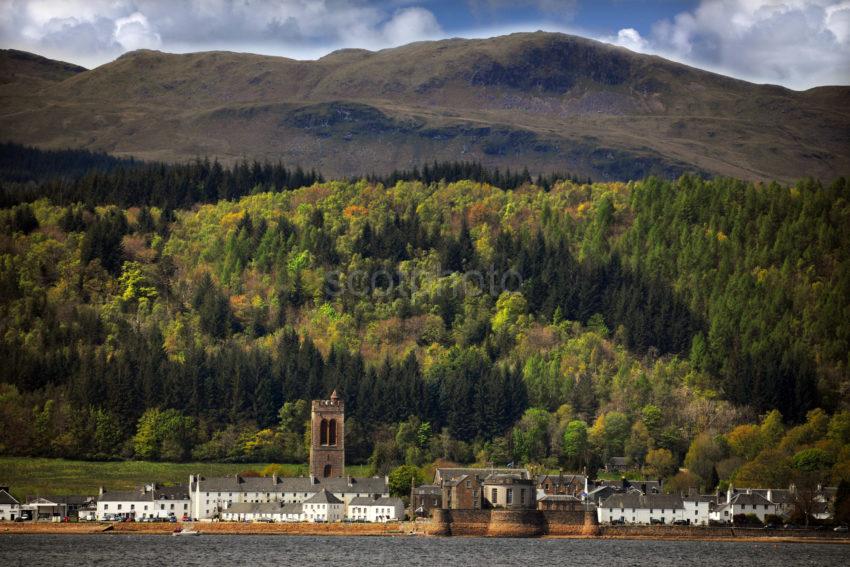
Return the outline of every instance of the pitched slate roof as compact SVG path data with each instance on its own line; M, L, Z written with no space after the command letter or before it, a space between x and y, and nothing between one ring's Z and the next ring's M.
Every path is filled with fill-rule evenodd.
M683 501L692 502L700 502L717 503L718 496L713 494L705 494L701 495L697 494L691 494L683 497Z
M315 504L319 503L330 504L342 504L343 502L332 493L324 488L303 502L306 504Z
M733 495L729 503L736 505L760 505L764 506L772 504L768 499L760 494L754 493L738 493Z
M667 494L642 494L634 492L623 494L614 494L602 502L600 506L604 508L664 509L668 508L675 509L681 509L684 507L682 497L677 495Z
M223 477L200 478L200 492L220 492L231 493L235 492L278 493L303 493L312 494L324 488L334 493L343 494L359 493L376 494L388 494L388 485L385 477L350 477L328 478L304 477L247 477L229 476ZM193 491L197 489L197 481L192 486Z
M661 493L661 483L656 480L626 480L626 489L631 488L636 489L645 494L652 493Z
M581 500L573 495L559 494L546 494L536 499L539 501L545 501L568 502L581 502Z
M349 506L381 506L388 507L403 506L403 501L397 497L382 497L378 498L360 497L355 497L350 501Z
M451 487L452 486L457 486L463 483L463 481L470 477L475 475L462 474L464 475L460 475L447 479L443 480L443 485Z
M489 475L484 479L484 484L491 485L508 485L515 484L534 485L534 480L524 477L520 474L507 474L499 473Z
M526 478L531 478L527 469L502 468L446 467L436 469L435 475L434 484L439 484L444 480L451 480L457 477L467 475L475 475L482 479L493 474L519 474Z
M440 495L441 491L440 486L432 484L424 484L414 488L414 494L419 495Z
M19 501L12 496L8 492L4 490L0 490L0 504L7 505L14 505L19 504Z
M794 502L794 496L789 489L770 489L770 496L769 500L777 504L790 504ZM765 498L767 495L765 492Z
M189 494L187 485L177 485L169 487L157 487L152 490L147 490L143 487L136 490L128 491L105 491L98 497L98 501L107 502L136 501L136 502L147 501L174 500L189 500Z

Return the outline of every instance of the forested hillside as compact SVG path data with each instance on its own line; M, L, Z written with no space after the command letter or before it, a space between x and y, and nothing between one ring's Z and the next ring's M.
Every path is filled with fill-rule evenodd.
M683 177L674 183L653 178L631 183L585 183L559 176L538 180L525 173L498 177L475 166L443 165L382 180L324 181L319 174L297 171L306 187L297 188L292 169L265 166L225 169L210 176L215 164L131 167L28 186L33 203L22 202L17 182L3 192L10 205L0 215L0 453L13 455L297 462L304 460L308 402L337 388L347 403L347 458L382 471L404 462L420 465L440 457L458 462L529 463L580 470L624 454L655 476L673 476L677 484L713 487L718 481L742 478L753 484L786 482L798 467L814 467L829 482L850 475L850 233L850 190L843 178L826 186L810 180L787 186ZM176 201L109 189L148 186L142 177L153 176L161 186L191 170L207 172ZM435 181L434 171L453 171L471 171L478 180ZM48 187L64 190L50 200Z

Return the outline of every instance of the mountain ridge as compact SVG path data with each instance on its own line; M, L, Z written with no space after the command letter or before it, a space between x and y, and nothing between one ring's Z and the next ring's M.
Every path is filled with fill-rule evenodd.
M340 175L385 172L436 160L461 158L479 160L487 166L569 171L602 179L629 179L654 173L669 177L688 171L745 178L789 180L807 175L830 179L850 170L850 114L840 108L850 96L849 87L823 87L798 92L774 85L758 85L577 36L539 32L477 40L455 39L416 43L378 51L343 49L312 61L221 51L180 54L143 50L126 53L111 63L39 85L36 93L0 88L7 109L0 114L0 124L6 140L48 147L81 147L147 159L180 160L205 155L231 162L244 158L281 159Z

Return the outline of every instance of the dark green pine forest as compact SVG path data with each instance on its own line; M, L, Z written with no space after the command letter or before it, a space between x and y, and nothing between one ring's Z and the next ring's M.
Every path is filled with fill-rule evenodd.
M599 183L569 175L489 170L476 163L437 163L384 176L328 181L320 173L266 163L221 164L205 160L173 165L137 162L81 151L42 151L6 143L0 153L0 455L187 461L304 462L310 401L337 389L347 402L347 459L383 473L402 464L421 466L440 461L594 471L616 455L628 457L636 474L668 478L668 487L711 489L724 482L755 486L782 486L804 473L831 484L850 477L850 188L843 177L828 183L807 179L790 185L695 177Z

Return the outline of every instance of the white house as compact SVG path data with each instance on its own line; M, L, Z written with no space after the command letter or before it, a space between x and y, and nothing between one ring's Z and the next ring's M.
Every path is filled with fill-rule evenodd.
M235 504L244 503L260 503L277 502L286 504L303 502L324 489L343 502L344 509L352 499L363 497L389 497L388 481L387 477L351 477L329 478L305 477L242 477L238 476L207 478L190 474L189 483L191 490L191 517L195 519L208 519L221 516L222 512Z
M713 495L690 494L683 498L683 510L682 519L686 520L690 525L708 525L710 518L711 507L716 501L716 497Z
M138 519L149 518L167 519L172 517L179 519L190 514L190 501L188 489L185 485L181 485L170 487L164 487L154 484L147 484L138 489L131 491L106 491L102 490L98 498L96 516L99 521L129 518Z
M735 515L746 515L753 514L757 516L761 522L765 522L765 517L769 515L777 515L778 506L760 494L751 491L734 493L732 488L730 487L727 492L726 502L719 503L711 513L709 519L721 523L733 524Z
M344 502L325 489L323 489L302 503L303 519L310 522L341 522L344 516Z
M268 503L237 503L224 510L221 514L221 518L226 521L257 522L297 522L303 520L303 504L297 503L284 504L279 502L270 502Z
M0 521L13 521L19 517L20 517L20 502L9 493L7 488L0 488Z
M682 498L678 495L658 494L642 494L638 492L631 492L623 494L614 494L600 503L597 508L598 523L603 524L614 522L621 522L631 524L671 524L677 521L684 520L685 511Z
M377 498L365 497L353 498L348 505L345 518L350 521L377 522L386 522L403 520L404 516L404 505L402 499L395 497L383 497Z

